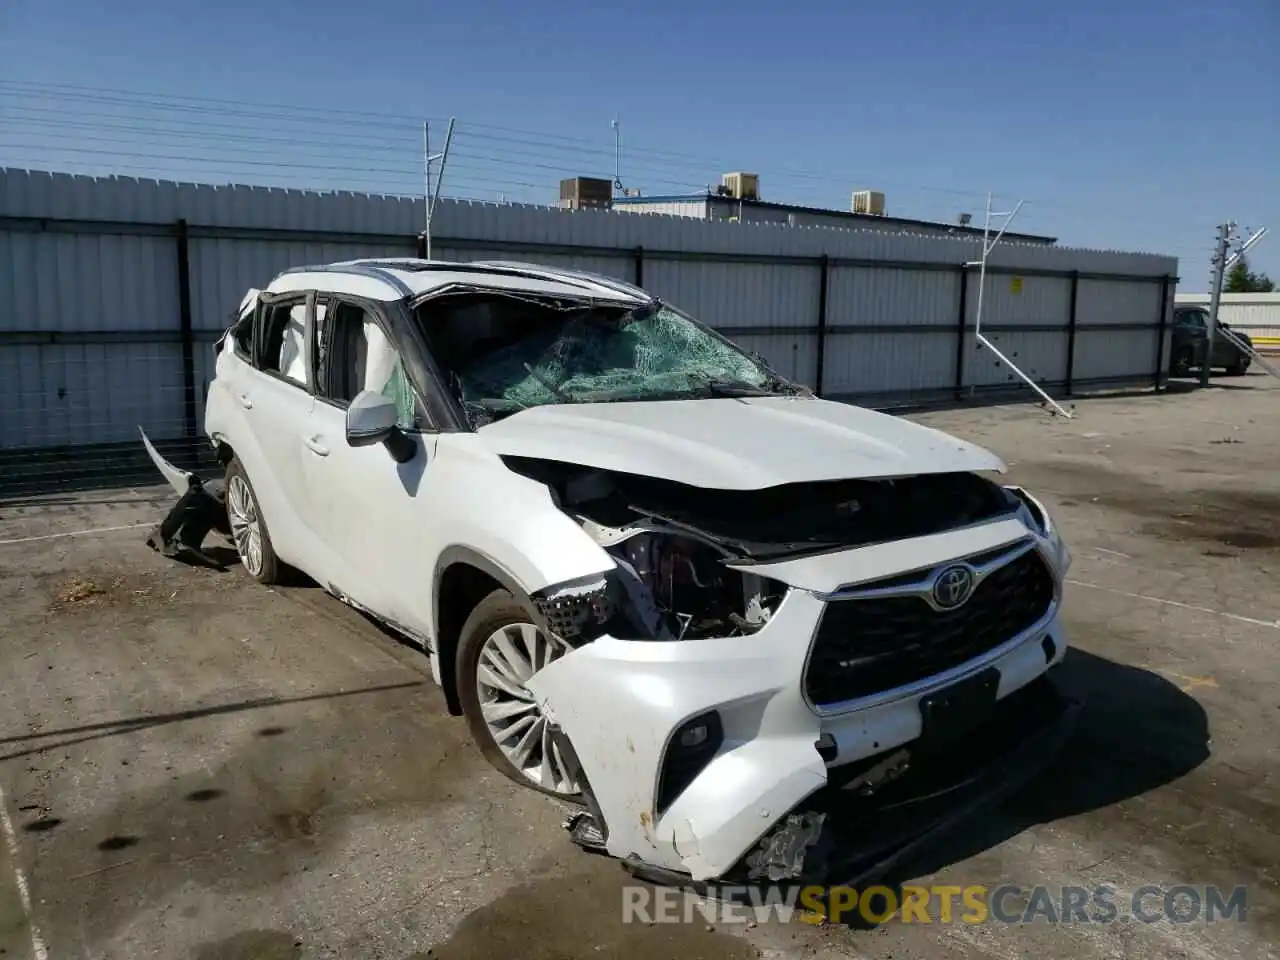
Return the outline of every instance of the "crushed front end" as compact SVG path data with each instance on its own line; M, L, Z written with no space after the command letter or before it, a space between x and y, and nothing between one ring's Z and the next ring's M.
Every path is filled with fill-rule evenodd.
M740 535L749 526L738 507L706 522L672 502L618 512L617 486L591 478L556 485L558 502L618 561L617 574L588 598L566 601L591 613L574 620L574 650L537 673L528 684L577 770L586 810L567 823L579 843L617 857L651 878L674 881L818 879L881 867L1048 762L1075 717L1045 675L1065 654L1067 643L1059 614L1069 556L1042 507L1022 491L959 480L944 507L896 518L866 511L876 498L925 496L930 484L868 487L856 498L849 490L805 490L796 512L829 518L813 530L843 529L843 544L815 542L801 522L786 543Z

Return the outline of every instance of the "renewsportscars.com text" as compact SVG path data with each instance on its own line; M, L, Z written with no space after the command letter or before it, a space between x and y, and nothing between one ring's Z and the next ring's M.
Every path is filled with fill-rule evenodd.
M708 888L703 896L693 896L680 889L628 886L623 889L623 921L635 923L753 923L799 921L814 923L869 923L978 924L991 923L1104 924L1123 922L1187 924L1246 921L1247 895L1243 885L1228 890L1214 886L1144 885L1128 891L1106 884L1093 887L996 885L871 886L866 888L807 886L724 886Z

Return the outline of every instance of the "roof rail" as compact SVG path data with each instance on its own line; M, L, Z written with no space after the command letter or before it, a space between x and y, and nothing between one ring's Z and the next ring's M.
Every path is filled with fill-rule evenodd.
M615 278L572 268L554 268L508 261L474 261L473 265L486 268L516 272L529 276L547 279L559 279L570 278L591 283L637 299L651 299L651 295L641 288Z
M281 276L299 273L343 273L361 276L383 282L394 288L401 297L412 296L412 290L401 280L388 270L366 263L355 263L320 265L306 265L294 267L282 271Z

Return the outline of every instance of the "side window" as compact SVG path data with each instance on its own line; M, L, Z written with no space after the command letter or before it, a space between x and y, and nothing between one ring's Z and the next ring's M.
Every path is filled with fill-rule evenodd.
M1206 328L1205 316L1201 311L1195 310L1189 310L1181 313L1178 317L1178 322L1186 326L1196 328Z
M404 430L420 426L419 408L399 354L372 315L358 305L340 301L332 301L327 304L322 321L317 307L317 336L320 378L318 395L344 408L361 391L372 390L395 402L398 412L398 425Z
M263 337L259 364L261 369L277 373L300 387L306 388L308 383L306 347L306 322L307 306L305 302L276 303L266 306L262 329Z
M253 330L257 311L253 310L242 317L233 327L233 338L234 348L239 355L246 359L252 359Z

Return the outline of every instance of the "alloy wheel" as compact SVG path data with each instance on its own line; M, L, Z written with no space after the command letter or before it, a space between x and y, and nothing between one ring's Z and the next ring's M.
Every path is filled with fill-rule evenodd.
M230 478L227 490L227 504L229 525L242 563L251 575L259 577L263 568L263 557L261 524L251 491L243 477L236 475Z
M532 676L568 651L568 646L558 638L545 633L532 623L513 623L495 630L485 641L480 653L476 674L476 688L481 711L489 733L510 764L526 779L545 790L567 796L577 794L577 787L560 751L551 738L549 725L526 685Z

